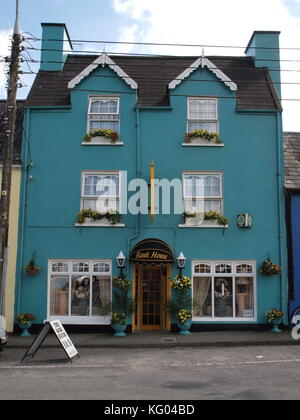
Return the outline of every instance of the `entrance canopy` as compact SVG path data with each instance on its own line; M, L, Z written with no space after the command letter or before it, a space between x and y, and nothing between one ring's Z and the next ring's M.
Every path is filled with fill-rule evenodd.
M174 262L173 252L166 243L158 239L147 239L140 242L135 246L131 252L130 257L130 261L136 263L147 265L164 265L173 264Z

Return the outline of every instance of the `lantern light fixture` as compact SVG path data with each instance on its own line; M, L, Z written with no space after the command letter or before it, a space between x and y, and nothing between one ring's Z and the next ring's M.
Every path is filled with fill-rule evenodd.
M182 251L181 251L179 256L177 257L177 261L178 267L181 271L182 270L185 268L186 258L184 255Z
M125 266L125 262L126 258L121 250L119 254L116 258L117 262L117 264L118 268L123 269Z

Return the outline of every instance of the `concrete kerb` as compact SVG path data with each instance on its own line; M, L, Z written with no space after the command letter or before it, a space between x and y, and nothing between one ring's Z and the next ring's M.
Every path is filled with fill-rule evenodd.
M146 348L173 348L188 347L193 348L216 347L232 347L255 346L261 346L300 345L300 340L294 340L289 332L285 331L280 334L275 334L270 332L258 333L231 333L227 332L219 333L193 333L188 336L181 336L177 334L138 334L129 334L128 336L120 338L105 334L71 334L69 335L76 348L89 348L93 349L98 348L127 348L131 349ZM18 336L10 336L5 349L28 349L36 336L26 338ZM48 349L60 348L60 345L54 336L50 335L46 339L41 348Z

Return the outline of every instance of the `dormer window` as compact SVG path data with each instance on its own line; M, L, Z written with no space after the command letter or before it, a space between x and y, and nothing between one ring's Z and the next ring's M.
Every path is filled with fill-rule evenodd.
M88 132L101 129L111 130L119 132L119 98L115 97L91 97L89 101L88 118Z
M206 130L209 132L218 133L218 119L217 102L217 98L199 97L192 97L188 99L188 112L187 131L190 132L201 129Z

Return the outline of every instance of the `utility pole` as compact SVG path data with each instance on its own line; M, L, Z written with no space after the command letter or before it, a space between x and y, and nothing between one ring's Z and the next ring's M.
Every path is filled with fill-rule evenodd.
M4 285L6 269L8 249L9 215L11 191L12 166L13 162L13 147L15 136L15 129L17 105L17 97L19 62L19 58L21 43L21 38L19 26L19 0L16 0L16 17L13 36L10 63L6 110L4 137L3 152L2 175L2 182L0 194L0 306L0 315L2 315L4 302Z

